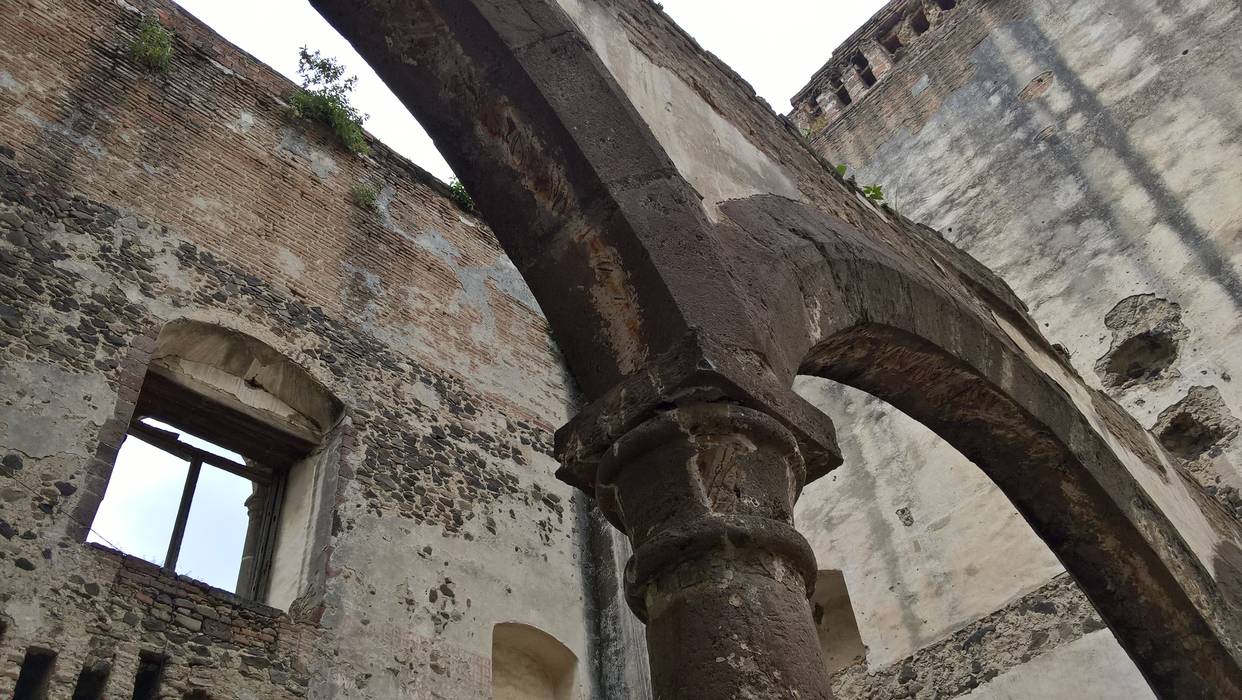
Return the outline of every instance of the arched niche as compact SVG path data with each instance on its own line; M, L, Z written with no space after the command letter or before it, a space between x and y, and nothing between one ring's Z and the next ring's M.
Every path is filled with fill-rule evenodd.
M569 700L574 697L574 686L577 657L554 637L533 626L514 622L506 622L494 625L492 639L492 691L494 700Z

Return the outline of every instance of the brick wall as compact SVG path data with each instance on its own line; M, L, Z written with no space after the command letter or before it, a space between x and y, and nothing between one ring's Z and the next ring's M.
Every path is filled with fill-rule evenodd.
M163 75L145 72L126 55L141 15L128 4L105 0L21 1L8 4L0 31L0 422L0 617L0 673L12 684L29 647L56 652L51 698L70 697L79 670L100 665L110 668L107 696L129 696L142 653L166 658L164 697L205 689L211 697L400 696L478 697L488 695L491 626L522 621L556 636L586 664L589 660L575 496L553 477L549 432L569 416L574 395L539 310L484 223L455 206L442 184L376 142L367 158L349 154L324 129L294 120L284 101L296 88L167 2L149 8L176 36L173 64ZM216 324L256 337L302 367L346 406L330 533L318 545L325 563L316 585L289 613L263 608L82 540L128 422L154 342L163 325L180 317ZM358 207L349 194L358 182L380 191L375 211Z

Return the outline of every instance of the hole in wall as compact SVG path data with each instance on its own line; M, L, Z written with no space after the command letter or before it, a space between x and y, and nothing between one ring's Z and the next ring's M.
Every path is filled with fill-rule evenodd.
M915 36L920 36L925 33L930 29L930 23L923 8L920 5L911 12L910 19L910 26Z
M111 668L105 663L96 660L96 662L85 665L80 672L76 681L72 700L102 700Z
M1161 412L1152 430L1166 449L1174 455L1187 462L1218 454L1221 448L1238 436L1241 423L1233 416L1216 387L1197 386L1191 388L1185 397Z
M1105 387L1120 390L1142 385L1148 388L1155 388L1178 376L1174 366L1179 356L1181 343L1189 334L1181 319L1181 310L1177 304L1151 294L1144 294L1124 298L1105 315L1105 326L1111 330L1113 335L1110 349L1096 362L1096 371Z
M1029 101L1037 98L1047 93L1055 81L1055 76L1053 72L1049 70L1041 73L1031 80L1018 95L1020 101Z
M52 674L54 669L56 654L49 650L36 647L32 647L27 649L22 662L18 678L14 689L13 700L46 700Z
M936 0L938 6L942 11L946 11L951 10L955 8L957 4L956 0Z
M1172 365L1177 356L1177 344L1169 334L1152 331L1148 331L1127 339L1109 354L1106 369L1114 384L1123 384L1131 382L1141 382L1157 377Z
M1224 433L1187 413L1181 413L1173 418L1160 435L1161 442L1168 450L1183 459L1188 460L1197 459L1224 438Z
M896 57L902 48L903 44L899 36L900 28L900 20L891 24L878 35L883 38L878 39L881 46L892 56Z
M140 652L139 661L134 684L133 700L158 700L160 693L167 657L158 654L147 652Z
M854 66L859 77L866 87L870 87L875 85L877 80L867 58L860 52L854 54L851 61Z

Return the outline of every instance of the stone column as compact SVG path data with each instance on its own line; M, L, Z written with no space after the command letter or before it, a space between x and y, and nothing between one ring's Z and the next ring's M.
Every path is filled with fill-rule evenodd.
M778 698L825 699L832 697L807 595L815 581L816 563L807 541L793 529L793 506L805 479L803 459L790 432L764 413L726 403L697 403L661 413L621 436L597 471L596 494L606 515L630 536L635 552L626 569L626 592L631 607L646 624L653 685L661 699Z

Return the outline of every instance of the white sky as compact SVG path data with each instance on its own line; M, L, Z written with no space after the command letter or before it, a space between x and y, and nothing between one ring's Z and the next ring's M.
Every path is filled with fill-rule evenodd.
M789 99L828 59L833 49L886 3L882 0L662 0L663 8L705 48L716 54L747 80L779 112L789 112ZM347 43L303 0L177 0L179 4L225 37L296 82L298 48L303 44L343 61L359 78L354 104L371 117L364 126L387 145L447 182L452 173L421 128Z
M189 468L189 463L130 435L121 446L103 499L92 523L88 541L101 543L160 565L164 563ZM253 490L252 483L246 479L204 463L197 482L175 571L229 591L234 591L249 520L245 502ZM243 465L243 457L164 424L146 418L147 423L161 429L181 433L180 440Z

